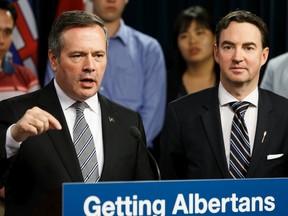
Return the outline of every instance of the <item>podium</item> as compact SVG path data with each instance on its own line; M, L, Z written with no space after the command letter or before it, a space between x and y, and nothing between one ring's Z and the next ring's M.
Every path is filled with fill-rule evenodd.
M252 179L234 180L230 179L220 180L192 180L170 181L147 181L125 182L101 182L93 184L85 183L71 183L63 184L63 216L76 216L84 215L88 216L129 215L134 216L149 215L154 216L159 215L163 216L180 215L238 215L247 215L284 216L288 216L288 178L277 178L273 179Z

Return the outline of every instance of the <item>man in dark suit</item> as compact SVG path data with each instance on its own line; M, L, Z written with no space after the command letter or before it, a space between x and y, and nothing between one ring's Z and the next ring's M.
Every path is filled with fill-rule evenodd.
M52 68L55 73L55 79L47 86L40 90L33 93L13 98L0 102L0 154L2 159L9 160L10 166L6 184L6 208L5 215L61 215L61 188L63 182L84 182L83 177L73 141L73 126L77 115L73 104L77 101L83 103L86 107L84 111L85 118L90 128L97 160L95 165L101 181L115 181L148 180L154 179L149 163L146 147L132 137L129 133L129 127L135 126L145 135L140 115L133 111L111 101L97 93L103 77L107 62L107 32L102 21L95 15L82 11L71 11L63 13L55 22L49 36L49 48L48 55Z
M216 43L214 49L214 56L221 69L219 85L184 97L169 104L161 141L161 147L160 168L163 179L203 179L280 177L288 177L288 100L271 92L258 88L260 70L267 60L269 51L268 45L268 31L266 25L260 17L246 11L239 10L230 13L221 19L216 27ZM233 102L241 103L241 107L248 107L247 111L240 114L233 110ZM241 122L241 126L236 125L236 121ZM232 119L234 123L232 128Z

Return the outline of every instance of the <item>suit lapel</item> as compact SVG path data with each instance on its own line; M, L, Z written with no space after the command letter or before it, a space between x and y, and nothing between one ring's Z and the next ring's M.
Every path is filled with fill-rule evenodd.
M207 111L202 114L202 119L205 131L206 131L208 139L215 156L219 169L221 172L224 178L228 176L228 167L226 158L225 153L223 136L221 123L219 106L218 91L218 86L213 88L212 93L207 101L209 101L208 103L204 105L204 109Z
M119 120L116 114L116 110L112 105L105 97L98 93L98 96L101 108L102 122L103 145L104 151L104 164L102 172L100 181L102 180L109 179L109 177L110 173L106 170L110 170L110 171L114 169L113 160L117 154L117 150L115 143L118 143L117 137L118 137L117 133L118 129L118 122Z
M271 133L272 135L272 131L275 126L275 120L273 116L272 117L271 112L273 109L273 105L268 95L263 90L259 89L258 117L257 124L257 125L254 143L254 145L250 166L247 174L247 178L252 177L255 173L257 171L257 167L262 166L263 166L263 164L259 164L263 154L268 144L268 141L270 138Z
M40 101L40 107L45 110L51 114L60 122L62 126L62 130L49 130L47 133L51 140L57 152L68 172L71 178L71 181L83 181L83 179L81 171L73 143L69 131L63 111L62 111L60 103L57 95L55 89L53 82L52 82L43 90ZM49 100L46 99L49 98Z

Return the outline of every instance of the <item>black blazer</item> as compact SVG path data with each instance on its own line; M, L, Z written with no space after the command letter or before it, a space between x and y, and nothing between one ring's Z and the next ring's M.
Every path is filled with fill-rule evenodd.
M23 116L27 109L37 106L47 111L59 120L62 126L62 131L50 130L38 136L31 137L22 143L18 152L10 161L11 166L7 180L6 187L6 211L5 215L61 215L61 188L63 182L83 182L83 178L81 172L79 164L70 134L55 89L53 81L49 85L38 91L18 97L0 102L0 154L1 158L6 158L5 145L6 130L11 124L16 122ZM149 163L147 152L142 145L135 140L129 133L129 128L133 125L137 127L145 137L144 129L140 115L133 111L115 103L102 96L98 92L101 109L102 121L102 131L104 150L104 164L100 181L119 181L142 180L149 180L154 179ZM47 213L51 210L54 213Z
M161 140L160 168L163 179L216 179L229 178L227 161L225 155L224 143L222 133L218 95L218 86L183 97L169 104L166 118ZM288 100L271 92L265 90L259 89L259 104L257 125L251 162L250 167L247 174L247 178L278 177L288 177ZM278 155L276 159L267 159L268 155ZM263 141L263 135L266 130L266 136Z

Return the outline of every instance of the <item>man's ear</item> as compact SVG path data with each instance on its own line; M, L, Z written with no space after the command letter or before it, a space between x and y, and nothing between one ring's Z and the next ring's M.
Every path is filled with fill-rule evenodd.
M267 47L263 49L262 54L262 65L261 63L262 66L267 62L269 54L269 48Z
M48 52L48 56L50 64L52 70L55 71L57 66L57 58L55 54L54 55L50 49Z
M214 58L217 63L219 63L218 56L218 47L216 43L214 45Z

